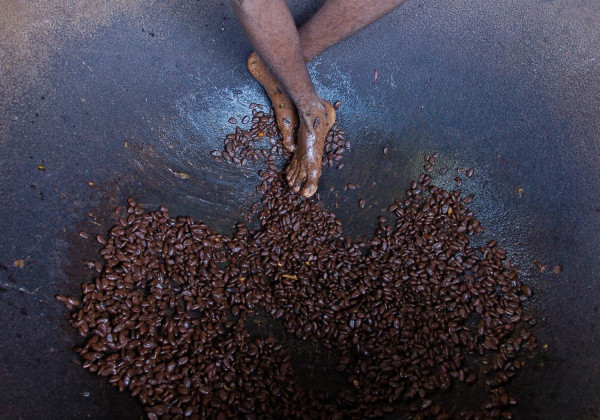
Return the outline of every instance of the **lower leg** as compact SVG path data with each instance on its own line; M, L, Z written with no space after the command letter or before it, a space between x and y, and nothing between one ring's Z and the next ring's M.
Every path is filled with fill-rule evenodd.
M367 0L359 2L350 2L342 0L328 0L298 31L303 61L307 62L331 46L344 39L382 17L401 4L405 0ZM248 60L248 68L250 72L266 90L274 108L278 126L281 132L284 145L288 151L292 152L295 147L296 128L299 122L293 102L267 67L257 54L253 52Z
M327 0L323 5L298 31L300 40L301 49L305 62L308 62L331 46L360 30L384 16L404 2L404 0L368 0L358 1L336 0Z
M307 108L320 101L311 80L302 55L300 41L293 19L284 0L232 0L238 18L248 38L262 59L267 63L269 68L298 108Z
M379 19L404 2L404 0L367 0L359 2L349 2L342 0L328 0L299 30L300 48L303 60L307 63L328 48ZM274 108L278 126L283 138L283 143L290 152L294 150L295 131L298 121L293 102L264 63L256 53L252 53L248 59L248 69L252 75L265 89Z

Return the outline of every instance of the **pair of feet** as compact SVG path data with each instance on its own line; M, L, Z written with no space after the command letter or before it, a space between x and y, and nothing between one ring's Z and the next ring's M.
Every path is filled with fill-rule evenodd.
M322 168L322 157L325 140L329 131L335 122L336 116L335 110L329 102L317 99L306 108L297 110L292 100L280 86L267 67L256 53L251 53L247 63L249 72L265 89L273 105L277 123L282 136L284 147L293 154L292 160L286 169L286 178L291 188L296 192L300 192L305 197L311 197L317 190L318 182Z

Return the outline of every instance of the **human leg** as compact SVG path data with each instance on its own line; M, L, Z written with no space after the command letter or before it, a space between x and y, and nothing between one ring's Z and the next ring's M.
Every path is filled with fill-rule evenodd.
M287 169L287 179L293 189L308 197L316 192L318 179L321 173L321 164L324 142L328 131L335 121L335 112L331 105L321 100L314 88L304 64L329 47L378 19L403 2L403 0L371 0L360 2L350 2L342 0L328 0L310 20L297 32L289 10L284 0L232 0L239 19L246 33L259 55L253 52L248 61L249 72L265 87L273 104L284 144L289 151L293 151L296 120L294 104L298 111L299 127L296 148L292 161Z
M304 60L308 62L328 48L360 30L379 19L404 2L404 0L367 0L359 1L337 0L327 0L319 10L298 30L301 48Z
M370 0L358 2L351 2L340 0L328 0L323 5L298 31L302 56L305 62L308 62L326 49L372 23L388 13L405 0ZM295 145L298 120L297 114L293 102L262 60L257 53L252 53L248 60L248 69L253 76L265 89L273 105L278 126L282 134L284 147L291 152L295 149Z
M239 19L249 39L261 57L292 100L298 112L299 122L297 146L288 170L288 181L293 189L307 197L311 196L316 192L318 179L321 173L321 164L324 142L328 132L335 121L335 112L332 106L321 99L314 88L303 59L298 34L291 15L284 0L232 0Z

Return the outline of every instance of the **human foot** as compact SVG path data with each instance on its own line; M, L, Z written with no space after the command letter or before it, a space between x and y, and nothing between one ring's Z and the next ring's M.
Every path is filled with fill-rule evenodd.
M250 73L265 89L270 99L273 106L278 126L281 133L284 147L290 152L295 151L295 139L298 126L298 116L293 102L284 90L280 87L278 82L255 51L248 57L247 66Z
M335 122L336 116L334 107L328 102L322 101L323 102L307 109L302 112L297 141L296 149L291 162L286 169L286 178L291 188L297 193L302 189L301 195L308 198L313 195L317 190L318 181L321 174L322 164L322 157L325 140L329 131Z

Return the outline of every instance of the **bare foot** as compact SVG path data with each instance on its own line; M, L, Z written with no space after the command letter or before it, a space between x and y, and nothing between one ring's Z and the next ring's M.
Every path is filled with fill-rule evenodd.
M297 193L302 189L301 194L307 198L315 194L322 167L322 159L324 144L328 132L335 122L336 116L335 110L329 102L322 101L322 103L303 111L299 127L299 132L297 140L297 147L291 162L286 170L286 177L291 188Z
M280 87L278 82L257 54L254 51L249 57L247 61L247 66L250 73L265 89L272 103L274 109L278 127L281 133L284 146L289 152L295 151L295 139L298 126L298 116L293 102L284 90Z

